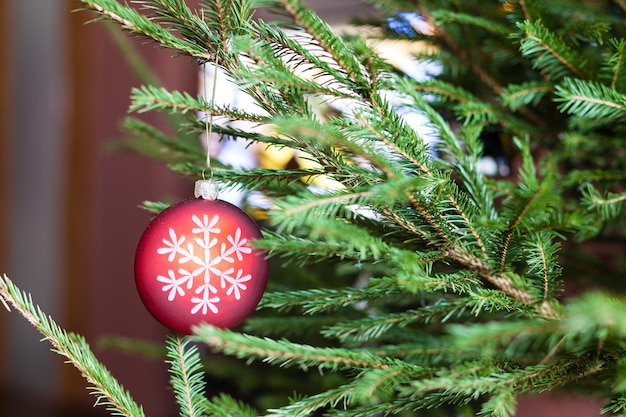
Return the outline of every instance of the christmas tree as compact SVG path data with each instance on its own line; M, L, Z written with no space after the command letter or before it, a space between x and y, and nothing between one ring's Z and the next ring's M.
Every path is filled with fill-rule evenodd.
M179 136L173 138L132 116L125 123L135 149L164 160L174 170L193 179L203 178L246 195L242 204L263 224L263 239L253 242L279 265L257 310L242 326L230 329L201 325L188 336L172 334L165 345L174 395L183 416L434 415L513 416L518 395L562 390L602 398L606 414L626 415L626 305L621 293L626 267L624 255L607 256L604 247L625 254L626 105L624 65L626 4L622 1L506 0L496 2L386 0L373 2L387 19L362 24L362 32L339 35L299 0L206 0L193 10L180 0L140 1L139 9L111 0L81 0L84 6L132 34L174 51L177 56L220 71L256 104L254 110L216 102L210 95L195 96L148 84L132 90L132 112L161 111L179 116ZM241 363L259 362L325 374L310 393L297 392L266 411L226 393L208 397L199 346L241 359ZM98 401L116 415L143 416L143 410L96 358L83 338L61 328L6 276L0 282L0 299L39 329L55 350L80 370ZM288 155L284 163L242 170L217 159L206 161L201 134L244 141L264 154L280 151ZM388 41L407 47L420 43L411 65L432 64L433 72L420 78L385 55ZM255 18L257 6L276 11L275 22ZM152 201L144 206L157 213L168 205Z

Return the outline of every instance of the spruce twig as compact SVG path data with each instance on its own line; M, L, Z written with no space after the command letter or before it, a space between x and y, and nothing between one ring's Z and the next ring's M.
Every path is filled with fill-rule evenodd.
M190 346L190 340L179 335L168 337L167 344L167 353L168 361L171 365L170 369L171 375L171 382L176 398L181 410L181 417L202 417L206 415L204 411L207 407L204 391L205 383L203 377L203 371L199 354L196 346Z
M213 59L214 55L202 48L186 40L177 38L172 33L161 26L151 21L131 8L123 6L115 0L82 0L82 3L88 8L96 12L102 16L115 22L125 29L133 33L141 35L154 41L163 46L175 49L190 56L203 60L209 60Z
M20 290L7 276L0 277L0 299L5 306L10 305L17 311L32 325L37 329L52 346L53 351L67 358L68 362L75 366L86 380L89 385L89 389L97 399L95 405L103 405L115 415L131 417L145 417L144 411L141 406L137 405L130 395L110 373L107 369L95 356L83 337L73 333L69 333L64 330L50 317L45 314L38 306L34 304L31 295Z

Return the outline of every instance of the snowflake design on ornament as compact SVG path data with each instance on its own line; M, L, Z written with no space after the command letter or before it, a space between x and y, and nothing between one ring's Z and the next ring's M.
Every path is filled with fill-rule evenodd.
M252 249L246 245L247 239L242 237L241 228L237 228L234 234L227 235L225 241L218 246L218 237L222 237L222 232L219 226L219 215L214 215L210 219L208 214L203 214L201 218L195 214L190 218L196 226L191 229L192 236L178 236L173 228L169 228L169 238L162 239L163 246L157 249L157 253L161 255L167 255L167 261L173 265L167 272L167 276L158 275L156 279L163 284L162 291L167 294L168 301L173 301L178 297L183 297L190 291L192 305L191 314L200 313L205 316L210 311L217 315L220 299L218 287L225 291L226 296L232 296L239 301L243 292L247 289L246 283L252 279L251 274L244 274L244 269L236 268L235 259L240 262L248 255L252 254Z

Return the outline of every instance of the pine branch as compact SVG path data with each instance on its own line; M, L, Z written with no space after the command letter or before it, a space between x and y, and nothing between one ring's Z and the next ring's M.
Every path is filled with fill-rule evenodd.
M594 210L601 215L603 219L608 219L617 217L622 212L626 206L626 192L622 193L607 193L604 195L591 185L588 182L583 189L583 197L582 201L584 205L590 209Z
M282 315L262 317L258 316L247 318L245 324L243 331L247 333L258 334L262 334L267 337L277 337L288 338L292 340L312 340L318 338L321 329L345 318L342 311L337 314L303 315L286 316Z
M552 390L585 377L599 372L603 366L602 361L585 356L557 361L550 365L539 365L516 369L508 372L494 364L481 361L466 363L461 370L455 369L440 373L437 377L418 380L400 389L400 395L406 395L413 405L423 408L441 405L450 401L466 403L473 398L501 392L502 387L511 387L516 393L525 392L535 393Z
M194 161L197 163L204 163L206 155L197 141L192 142L183 137L173 137L166 135L151 125L143 121L136 118L129 117L124 120L123 125L124 130L131 136L128 139L114 145L123 148L129 148L148 156L166 161L168 163L173 163L185 161Z
M559 107L561 111L580 117L605 121L609 120L619 120L624 118L626 113L626 95L622 94L617 91L597 82L587 81L578 79L566 78L561 85L556 86L556 97L555 101L562 103Z
M437 320L445 322L450 318L454 316L461 316L467 308L466 302L461 300L453 300L449 302L442 302L429 306L414 310L406 310L400 313L394 313L378 315L355 320L344 321L326 328L322 330L322 335L328 338L337 338L343 343L351 341L356 342L365 342L378 339L392 328L404 328L416 322L424 321Z
M278 409L271 409L265 417L306 417L321 409L329 408L340 415L353 415L353 413L363 413L364 411L360 404L367 404L372 398L387 397L394 391L396 386L407 381L410 377L402 367L392 367L387 369L377 369L364 371L349 383L303 399ZM418 372L412 377L418 377ZM362 416L371 414L358 414Z
M476 272L485 280L515 299L525 304L530 305L534 303L534 297L523 288L520 288L519 283L523 281L522 279L512 280L513 275L503 271L493 274L489 265L484 261L467 252L466 250L450 245L450 249L444 251L445 256L457 262L472 271ZM403 219L393 212L387 211L382 211L390 219L413 233L430 242L436 242L435 237L430 235L417 226ZM557 314L550 302L545 302L537 307L537 313L547 318L554 318ZM445 236L443 229L439 228L427 210L420 208L417 200L412 205L420 214L430 220L428 223L436 226L440 236Z
M539 19L533 22L527 22L519 23L518 27L525 33L525 37L521 40L520 49L523 55L529 57L533 58L534 66L543 71L552 81L556 81L570 73L579 78L583 79L587 78L584 71L585 61L568 46L561 37L549 31L542 23Z
M510 33L510 28L492 20L478 16L465 13L453 12L453 11L441 9L433 12L432 15L435 20L437 26L440 27L451 23L455 23L467 26L474 26L480 28L497 36L508 36Z
M414 209L428 224L432 229L436 235L437 239L428 236L428 234L398 216L390 210L381 210L382 213L398 224L411 230L415 230L415 233L431 241L431 244L437 244L441 241L443 246L450 247L455 243L452 237L453 233L448 231L449 225L432 214L432 210L429 209L431 204L425 201L420 201L419 196L423 193L411 193L410 190L405 190L406 196ZM378 138L404 157L410 160L412 164L416 166L419 172L427 177L433 179L435 184L440 181L445 181L445 177L440 177L428 168L429 167L417 158L423 158L424 152L423 150L414 153L408 148L403 149L399 148L397 143L389 139L382 133L376 132L375 128L363 119L361 119L363 123L370 127L372 132L376 134ZM455 196L447 190L442 190L449 201L470 231L476 240L477 245L481 248L483 255L486 255L484 244ZM395 174L387 173L393 178Z
M103 17L111 20L130 32L150 39L162 46L174 49L184 54L203 60L213 60L213 54L204 48L187 40L178 38L169 31L160 25L153 22L147 17L142 15L130 7L122 5L114 0L81 0L85 7L94 11Z
M258 413L251 407L226 394L223 393L218 396L211 399L211 401L207 403L206 410L209 417L257 417Z
M536 168L530 150L528 142L516 141L517 147L521 150L522 166L519 172L519 185L515 193L508 198L505 202L505 209L501 216L507 218L508 223L502 240L499 265L499 273L504 273L511 240L516 233L521 229L532 230L536 219L530 216L538 210L546 209L550 204L554 203L553 193L556 186L553 177L549 176L544 177L541 182L537 177Z
M272 292L266 293L260 303L258 308L269 308L281 311L285 311L297 306L302 308L303 314L316 314L331 311L358 303L362 301L381 299L407 298L407 290L397 285L397 279L393 278L372 280L370 287L361 289L349 287L335 289L331 288L318 288L303 290L296 290L280 292Z
M546 303L553 297L554 287L561 272L561 268L557 261L558 257L559 245L552 242L552 235L545 231L534 234L526 243L527 247L527 254L526 261L529 267L526 275L530 278L534 275L537 277L543 292L542 303Z
M473 100L474 98L471 94L448 83L433 81L425 81L417 82L406 77L398 77L393 79L391 86L400 97L399 101L403 106L414 107L419 111L424 113L429 122L447 146L440 148L442 152L449 153L455 156L455 158L461 159L464 154L463 144L459 140L456 133L445 119L439 110L428 100L424 97L424 93L428 96L436 95L440 100L445 101L464 102Z
M202 417L206 415L203 411L207 406L207 401L203 394L205 385L203 378L203 371L197 347L193 346L189 347L190 339L179 336L168 337L167 344L167 355L170 366L171 377L170 382L181 410L181 417Z
M277 254L281 255L286 262L297 261L300 265L304 265L317 262L324 262L329 259L352 260L360 263L373 262L380 259L381 253L377 246L360 244L358 245L348 244L334 240L330 241L303 238L291 235L277 234L267 232L264 236L264 240L257 242L256 247L267 250L270 256Z
M345 385L316 394L278 409L270 409L264 417L306 417L323 408L330 407L335 408L343 405L344 407L352 402L351 398L355 389L354 384Z
M268 58L280 58L290 70L304 78L316 82L320 85L337 92L337 97L355 98L359 97L344 86L351 84L350 78L337 63L330 59L327 53L319 51L320 47L315 38L296 32L289 36L280 29L261 21L253 22L253 24L260 42L251 44L250 48L254 48L255 53ZM267 62L263 61L262 66L269 69Z
M363 122L378 138L413 164L420 174L432 179L434 184L443 185L447 182L444 176L437 173L430 169L426 163L422 161L425 150L421 148L414 149L416 145L410 146L404 145L405 139L409 144L412 138L400 131L392 141L385 135L377 131L375 127L364 121ZM485 245L461 203L459 197L449 189L443 191L449 202L470 232L481 251L483 259L487 257ZM411 195L407 188L407 196L413 206L431 226L442 240L451 243L449 236L441 224L428 213L415 195ZM442 128L441 131L450 133L442 135L451 148L456 150L455 154L461 159L463 153L448 125L432 113L432 116ZM422 110L429 107L420 96L412 94L414 90L405 88ZM375 100L371 100L380 111L385 110L384 103L379 103ZM394 119L392 114L386 112L386 118ZM392 178L395 174L391 173L387 174ZM423 194L422 189L417 194ZM461 93L466 98L467 94Z
M447 32L445 28L437 25L436 20L430 11L422 8L421 13L424 17L433 27L437 27L438 31L436 36L441 39L444 44L452 51L456 54L461 61L465 63L468 67L478 78L482 82L498 95L502 92L503 88L501 84L495 79L483 68L469 56L468 52L462 48L454 37Z
M611 89L615 89L619 80L621 79L622 69L624 62L626 58L626 39L612 39L609 41L610 45L617 51L608 59L607 63L613 67L612 71L611 83L610 85Z
M551 92L555 89L551 84L537 81L531 81L520 84L510 85L503 91L502 98L504 104L513 110L516 110L523 106L536 106L546 94Z
M377 356L367 351L355 351L339 348L326 348L294 343L284 340L274 340L267 338L261 338L250 335L238 333L209 326L194 327L195 339L216 350L235 357L248 360L261 359L265 362L282 366L296 366L305 370L311 367L319 369L326 369L334 371L352 369L385 369L399 365L399 361ZM402 364L409 369L417 369L418 367L408 364Z
M350 92L345 92L340 89L335 88L321 84L315 80L310 80L292 72L287 68L280 68L284 64L278 59L273 59L267 57L263 60L268 65L263 67L257 68L250 71L249 75L243 75L248 78L255 78L257 82L261 82L271 85L280 90L283 95L290 96L297 94L319 94L327 96L330 99L354 99L355 95Z
M356 115L356 120L361 124L380 142L385 144L395 153L408 161L414 168L417 173L429 174L430 172L426 156L427 152L426 146L413 129L410 129L400 118L396 111L380 96L376 95L372 97L372 105L377 114L368 114L364 112ZM388 177L393 178L397 176L389 167L384 172ZM390 121L394 130L390 132L388 129Z
M129 394L110 373L102 363L98 361L84 338L73 333L68 333L64 330L50 317L44 313L33 303L31 295L20 290L5 274L0 280L0 300L6 307L11 306L17 311L32 325L37 329L52 346L53 351L67 358L68 362L76 367L89 384L89 389L97 399L95 404L104 406L115 415L134 417L145 417L142 407L136 404Z
M508 251L511 240L519 225L524 219L527 213L545 191L546 190L537 189L524 203L521 207L519 211L512 220L506 232L503 240L499 266L499 272L503 273L505 269Z
M315 314L331 311L365 301L371 301L386 302L392 304L398 300L410 301L412 297L424 298L424 291L436 295L442 292L461 294L475 293L476 297L473 309L476 314L490 304L496 306L495 298L488 302L485 294L479 295L480 291L476 292L480 282L474 272L461 272L449 274L432 274L427 271L426 261L421 260L410 252L406 251L389 262L397 268L404 264L404 270L399 271L394 275L369 279L368 285L363 288L346 287L342 288L318 288L303 290L266 293L258 308L270 308L282 311L296 307L301 307L304 314ZM410 267L405 267L410 261Z
M476 416L478 417L488 416L499 417L515 416L517 402L516 397L517 392L511 387L505 387L491 395L489 399L482 404L481 409Z
M410 84L417 91L429 94L433 94L445 100L449 100L460 103L476 102L478 100L473 94L461 87L438 79L430 79L419 82L403 79L399 81L399 88L403 84L407 85ZM403 90L408 92L408 88L404 87Z
M620 320L624 317L624 301L601 293L591 292L573 300L563 307L559 320L528 319L474 324L451 325L447 328L452 339L447 342L451 348L467 351L480 348L484 357L496 356L505 351L508 357L514 359L522 359L544 353L538 362L545 364L551 363L555 360L568 360L573 357L590 360L598 359L607 362L618 360L621 354L615 355L623 349L617 346L606 346L605 341L609 338L614 341L623 339L626 335L626 328Z
M207 50L211 50L211 44L207 41L214 37L212 32L205 20L194 14L184 1L176 0L137 0L142 9L149 12L150 19L158 23L172 33L177 33L184 39L188 40L194 44L203 47Z
M383 335L393 329L398 333L404 328L415 323L423 322L425 324L433 322L442 323L466 320L470 317L477 317L496 312L509 312L511 316L520 315L525 317L532 314L523 303L514 304L499 291L483 289L477 286L470 287L464 291L455 291L462 294L466 291L466 297L458 298L435 293L436 299L433 304L429 304L415 309L407 309L398 313L381 313L363 318L343 321L323 329L321 333L327 337L336 337L342 342L366 342L379 339ZM450 280L464 278L473 283L478 284L476 280L471 280L468 274L454 274ZM425 304L426 300L422 298L421 302ZM444 288L439 291L448 291ZM392 334L390 340L394 339Z
M141 113L155 110L184 113L209 113L215 116L241 121L253 123L269 123L269 118L258 114L242 111L238 109L225 106L212 105L201 96L195 98L186 92L172 91L166 89L162 87L150 86L141 86L143 87L131 89L131 104L128 111L135 111Z
M363 73L363 69L353 53L347 47L343 41L331 28L316 15L308 12L309 10L303 2L299 0L276 0L295 20L296 24L304 29L320 46L325 52L329 54L338 65L346 72L348 79L355 83L355 86L347 86L366 99L371 88L370 82L367 76Z
M623 416L626 409L626 395L620 395L611 399L607 405L601 409L600 413L603 414L608 413L612 413L618 416ZM624 5L626 9L626 2L620 0Z

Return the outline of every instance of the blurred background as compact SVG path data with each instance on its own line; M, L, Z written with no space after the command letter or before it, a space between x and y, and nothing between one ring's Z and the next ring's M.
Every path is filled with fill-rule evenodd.
M144 200L174 200L191 196L192 184L170 173L162 164L132 153L113 150L111 144L122 135L119 125L127 112L131 87L141 85L104 23L84 24L95 16L87 12L72 12L80 6L73 0L1 0L0 11L0 139L0 273L5 273L21 288L32 293L35 301L67 330L85 335L99 358L145 408L147 416L160 417L179 415L169 394L167 369L162 360L102 347L100 341L110 335L164 342L167 331L149 316L137 296L132 278L135 246L151 216L137 207ZM108 416L102 408L92 408L95 398L89 395L78 372L50 350L48 343L17 314L9 314L0 308L0 416ZM198 67L185 57L172 59L172 52L139 41L133 42L167 88L197 93ZM526 400L520 410L519 416L596 416L599 405L570 398L557 402L540 399ZM358 0L310 0L310 4L332 25L343 25L352 17L372 17L374 10ZM146 119L159 125L158 116L150 113Z

